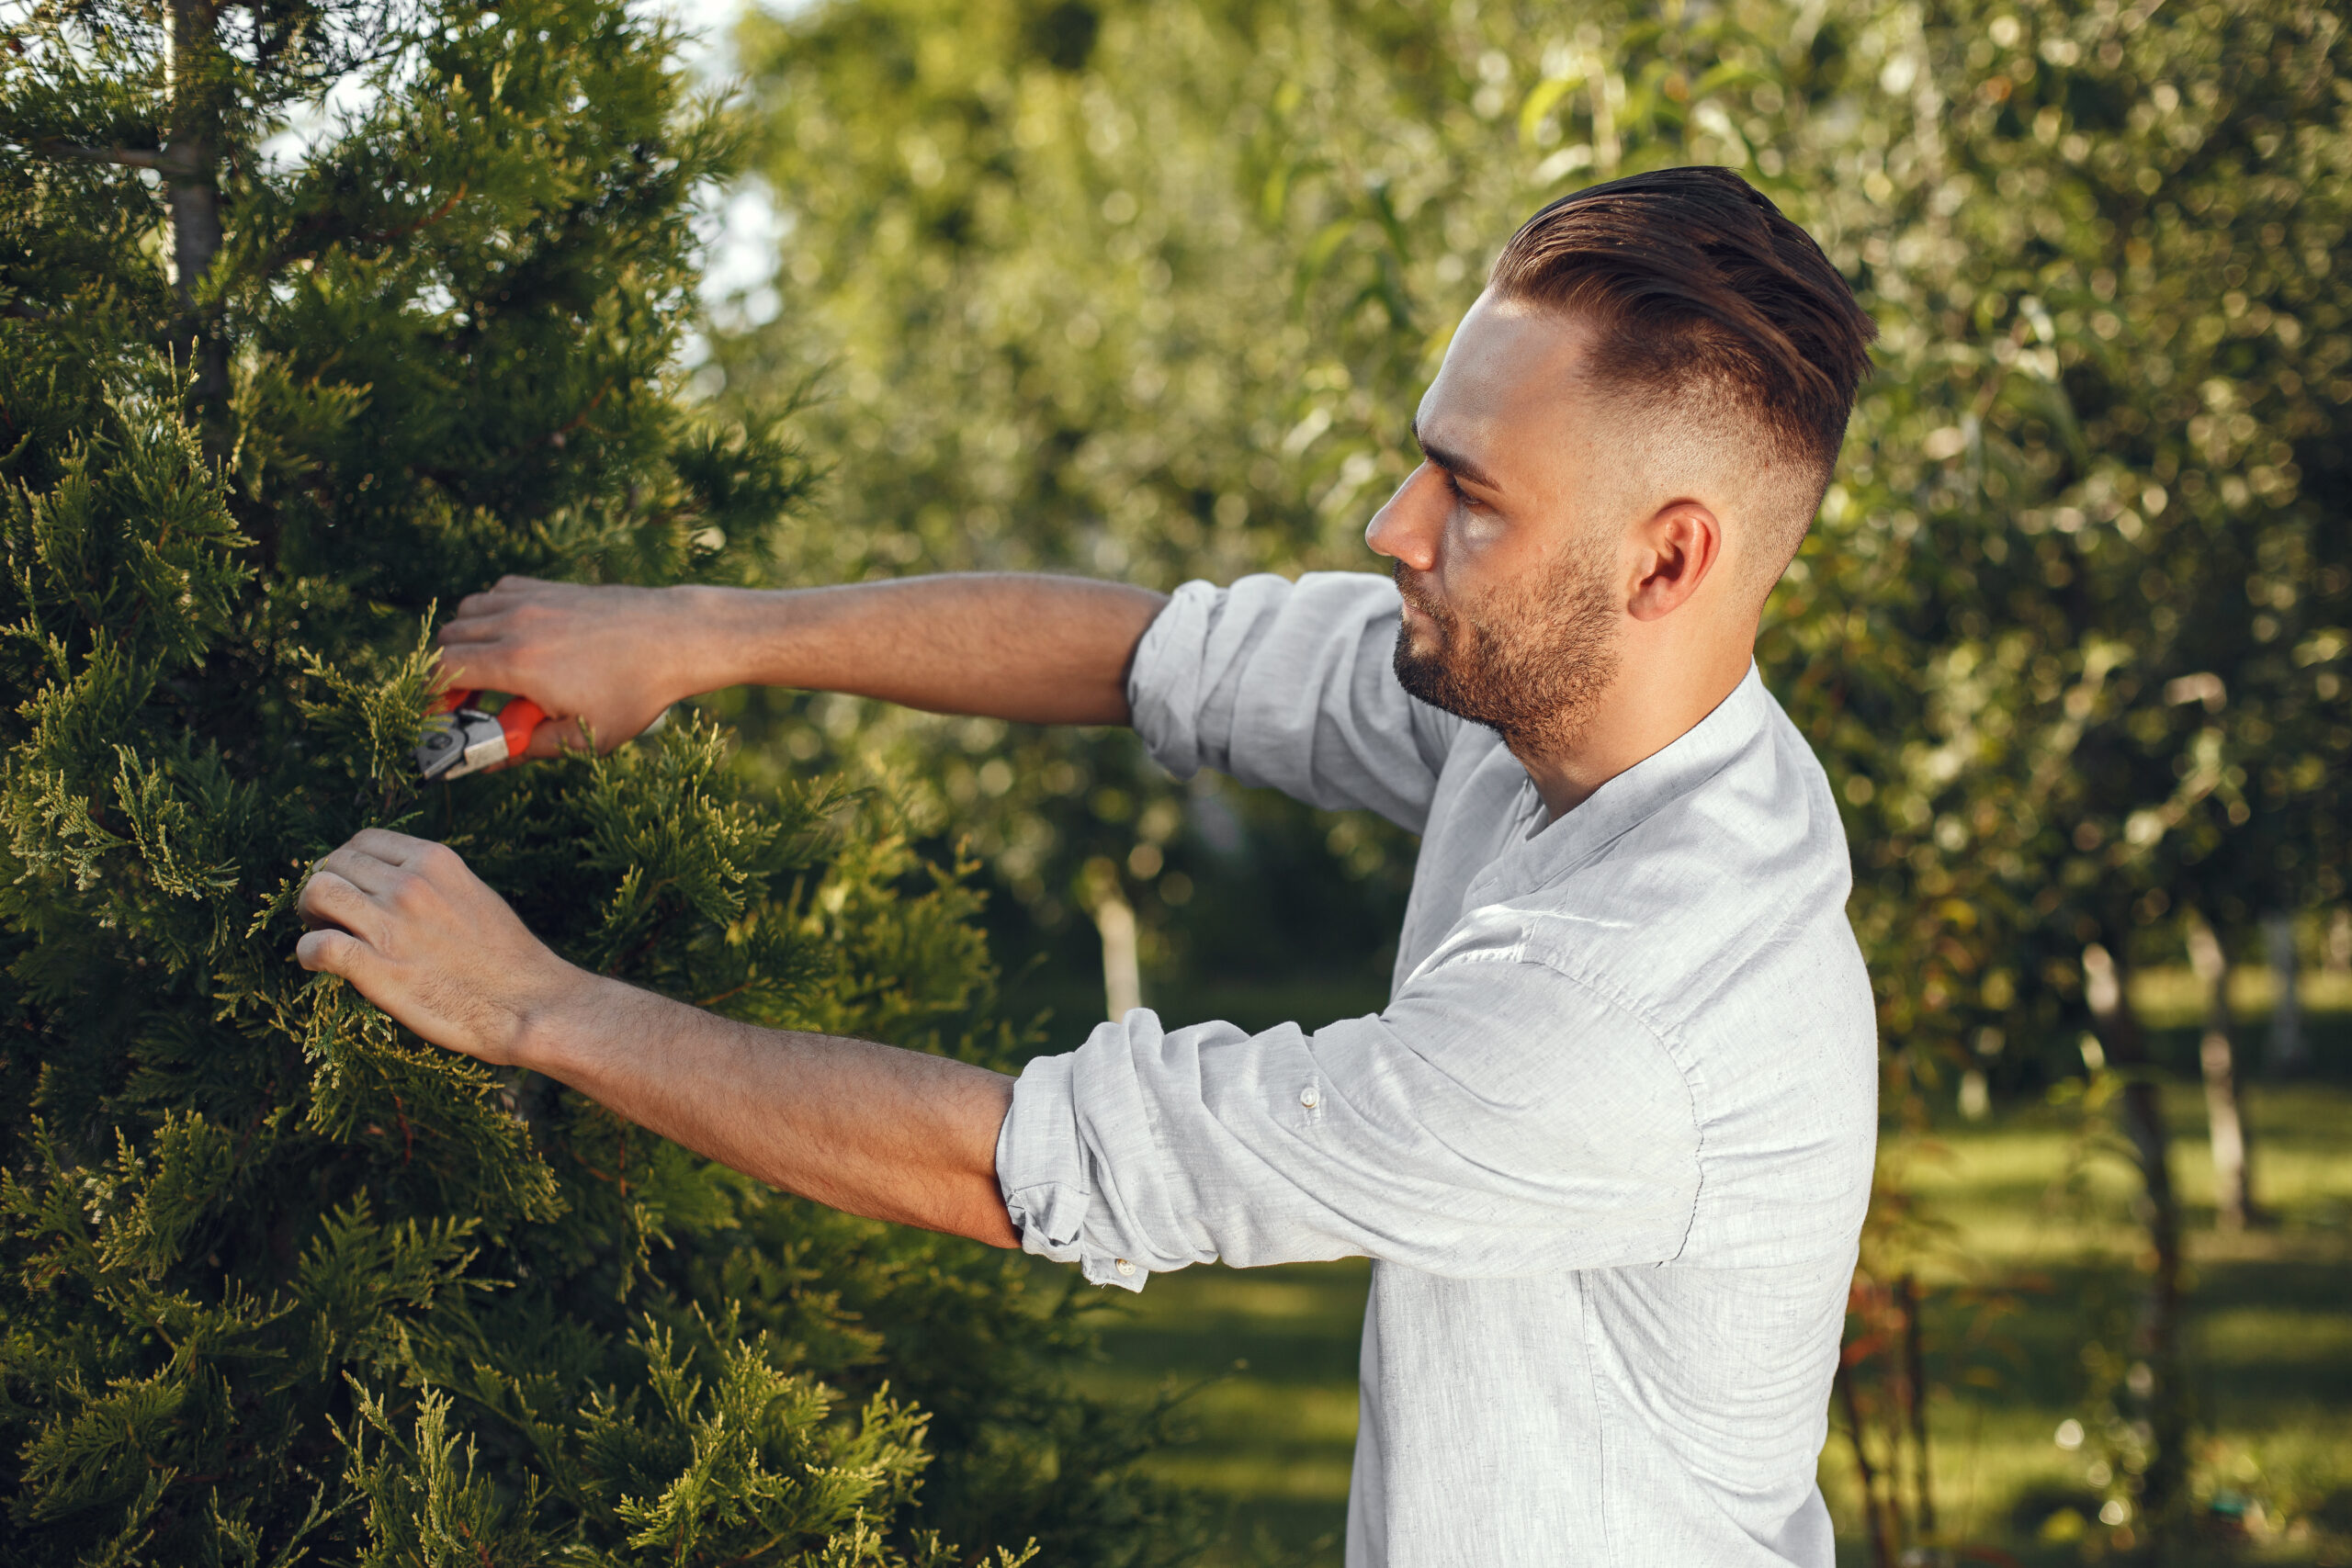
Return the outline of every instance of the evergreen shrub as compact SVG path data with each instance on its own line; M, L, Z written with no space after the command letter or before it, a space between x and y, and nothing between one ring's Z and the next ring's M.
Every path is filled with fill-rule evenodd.
M1070 1397L1055 1367L1087 1338L1072 1299L1032 1290L1024 1259L813 1209L650 1137L552 1082L500 1075L422 1044L339 985L295 967L293 896L314 858L371 824L445 839L569 958L741 1017L1001 1060L1020 1042L987 1019L993 975L961 868L922 861L876 799L819 782L753 794L714 727L689 718L639 747L426 788L413 774L435 607L508 571L641 581L746 576L759 535L806 491L808 468L774 423L718 426L679 401L672 366L693 308L692 197L731 166L725 113L686 96L668 32L614 0L423 4L102 0L18 7L0 79L0 1560L11 1563L880 1563L1001 1561L1168 1562L1188 1539L1177 1503L1132 1473L1157 1420Z

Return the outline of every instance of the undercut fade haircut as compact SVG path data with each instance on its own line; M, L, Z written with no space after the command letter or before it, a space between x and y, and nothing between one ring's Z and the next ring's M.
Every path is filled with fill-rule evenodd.
M1598 332L1589 371L1600 383L1668 404L1692 400L1710 411L1728 408L1754 421L1773 466L1785 462L1810 482L1801 513L1775 530L1786 553L1764 549L1773 579L1792 557L1828 486L1877 327L1814 239L1738 175L1721 167L1693 166L1641 174L1586 188L1546 206L1523 224L1497 259L1488 282L1493 294L1570 314Z

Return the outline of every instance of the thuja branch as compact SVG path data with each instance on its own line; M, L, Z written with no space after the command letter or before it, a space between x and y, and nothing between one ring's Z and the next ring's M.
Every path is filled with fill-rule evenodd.
M99 146L51 139L34 144L35 152L53 160L98 163L154 171L173 177L187 178L200 173L200 167L192 149L180 145L160 149Z
M435 207L406 222L382 231L337 232L330 218L315 213L304 218L270 257L267 269L273 274L290 263L316 254L337 243L351 246L367 244L388 245L438 224L450 215L469 192L469 181L463 180Z
M438 223L449 214L467 193L468 184L464 180L431 210L407 223L369 238L383 243L403 238Z

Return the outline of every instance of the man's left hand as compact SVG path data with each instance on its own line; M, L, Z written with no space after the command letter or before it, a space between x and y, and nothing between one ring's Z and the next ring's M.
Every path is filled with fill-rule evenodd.
M855 1213L967 1235L1004 1247L1021 1245L995 1178L995 1146L1012 1097L1012 1078L957 1061L864 1041L761 1029L582 971L555 956L447 845L371 829L322 859L301 891L298 908L313 929L300 939L296 956L306 968L343 976L369 1000L427 1041L488 1062L545 1073L650 1131L778 1187Z
M534 1025L543 1025L557 1001L591 979L558 957L528 931L511 908L443 844L380 829L367 829L319 862L300 893L298 908L310 931L298 942L296 956L305 968L342 976L370 1001L429 1042L498 1066L515 1064Z

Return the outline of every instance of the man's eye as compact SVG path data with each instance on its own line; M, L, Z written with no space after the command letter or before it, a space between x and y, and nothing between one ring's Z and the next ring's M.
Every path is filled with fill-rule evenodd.
M1448 487L1455 498L1466 506L1476 508L1482 504L1477 499L1464 491L1457 478L1448 473L1446 480Z

